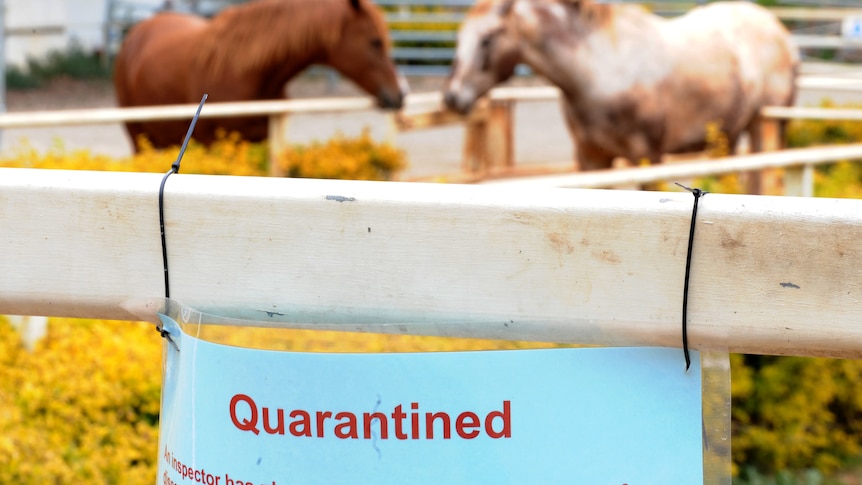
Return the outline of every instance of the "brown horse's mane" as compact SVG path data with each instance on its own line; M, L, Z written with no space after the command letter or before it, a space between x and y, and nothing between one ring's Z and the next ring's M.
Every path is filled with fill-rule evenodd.
M303 57L312 49L331 46L341 40L342 26L354 9L347 0L256 0L249 3L227 8L211 19L208 27L199 42L198 65L204 69L207 75L216 76L228 71L241 72L257 69L294 56ZM387 50L389 45L388 30L383 18L367 0L356 0L361 8L368 13L380 32Z

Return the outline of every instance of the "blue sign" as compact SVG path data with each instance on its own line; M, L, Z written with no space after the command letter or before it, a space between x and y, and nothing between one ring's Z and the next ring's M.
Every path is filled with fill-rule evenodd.
M637 348L598 348L434 353L338 354L264 351L215 344L186 335L172 318L160 316L171 340L166 349L159 447L159 483L223 485L343 484L571 483L598 484L703 483L701 372L697 352L687 373L679 349Z

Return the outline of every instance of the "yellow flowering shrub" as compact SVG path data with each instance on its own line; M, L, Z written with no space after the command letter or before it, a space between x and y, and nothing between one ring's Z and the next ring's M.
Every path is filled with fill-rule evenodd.
M203 327L196 335L203 339L227 345L262 349L301 352L368 353L411 352L494 350L505 350L570 347L572 345L538 342L495 340L473 338L433 337L413 335L358 333L331 331L282 329L247 327L232 327L212 325Z
M862 139L862 122L849 120L793 120L788 125L785 138L787 146L791 148L798 148L819 145L825 145L857 143ZM825 100L819 105L824 108L838 108L839 106L830 100ZM860 108L859 104L846 104L839 107L854 109Z
M0 483L30 484L61 483L152 484L155 478L161 371L161 340L151 325L128 322L60 319L50 319L47 336L40 341L32 352L23 349L20 337L7 320L0 316Z
M0 160L0 166L9 167L51 169L147 172L167 172L178 156L179 147L163 150L154 149L146 140L142 139L143 147L141 152L129 157L116 158L92 153L88 150L68 150L59 142L55 142L54 146L43 152L25 143L18 146L12 151L12 155ZM214 144L208 148L193 141L189 145L182 159L181 172L188 173L226 175L266 175L266 148L259 144L254 144L241 140L238 136L222 134Z
M278 158L279 168L289 177L363 180L389 180L406 167L404 153L389 144L378 144L372 139L367 128L358 138L352 139L339 135L324 143L315 142L308 146L297 146L282 153Z
M862 363L856 360L742 355L733 355L731 360L732 368L732 420L733 424L732 455L738 472L756 471L771 473L783 470L797 470L813 468L826 473L833 472L862 452L860 437L862 426Z
M286 176L309 178L332 178L362 180L391 180L407 166L405 154L390 144L376 142L366 129L359 137L351 138L339 135L325 142L314 142L306 146L293 144L275 158ZM140 152L130 157L117 159L91 153L87 150L67 150L59 141L44 153L26 144L16 147L12 156L0 160L0 167L6 167L147 172L167 172L178 156L179 147L157 151L142 137ZM216 142L207 147L193 141L189 145L182 159L180 172L184 173L226 175L264 176L268 174L268 148L264 145L243 140L236 134L219 133Z

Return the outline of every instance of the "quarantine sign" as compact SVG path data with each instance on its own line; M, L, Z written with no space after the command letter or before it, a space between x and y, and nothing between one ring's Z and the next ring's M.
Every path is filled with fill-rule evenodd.
M611 348L391 354L334 354L263 351L214 344L183 333L175 320L160 316L171 340L167 345L160 430L159 484L248 485L402 483L551 483L608 484L703 483L700 366L695 354L691 370L684 372L680 350L644 348Z

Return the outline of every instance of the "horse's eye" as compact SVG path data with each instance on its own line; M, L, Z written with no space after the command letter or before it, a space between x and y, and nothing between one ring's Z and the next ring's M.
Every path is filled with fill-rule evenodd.
M371 46L376 50L382 50L383 48L383 41L380 39L375 38L371 42Z
M481 41L481 47L486 49L490 47L493 37L494 36L488 35L490 36L483 37Z

